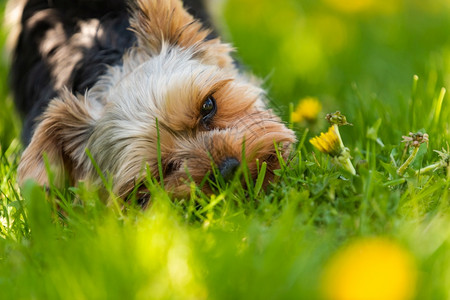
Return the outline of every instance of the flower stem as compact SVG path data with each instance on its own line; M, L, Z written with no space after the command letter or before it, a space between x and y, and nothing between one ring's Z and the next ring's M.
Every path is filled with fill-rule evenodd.
M353 175L356 175L356 172L354 168L350 159L350 153L348 149L344 146L339 130L339 126L336 124L331 125L333 126L338 137L339 142L341 149L343 149L342 153L341 153L337 159L339 162L342 168L347 171Z
M414 159L418 152L419 148L420 147L414 147L414 148L412 152L405 162L401 165L397 171L397 174L402 177L408 167Z
M342 140L339 130L339 126L336 124L334 124L332 125L338 137L339 143L341 148L343 149L345 147Z
M442 163L440 161L435 163L422 168L420 170L416 171L416 175L421 174L423 174L438 168L441 167L442 167Z
M353 175L356 175L356 172L351 162L350 158L346 158L345 160L341 162L341 164L343 168L344 169Z

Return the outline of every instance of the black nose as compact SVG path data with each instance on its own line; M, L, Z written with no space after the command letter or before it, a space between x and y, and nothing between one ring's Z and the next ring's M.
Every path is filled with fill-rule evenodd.
M240 163L236 158L230 157L228 158L227 158L220 164L218 168L221 175L225 181L226 182L232 180L234 175L239 167Z

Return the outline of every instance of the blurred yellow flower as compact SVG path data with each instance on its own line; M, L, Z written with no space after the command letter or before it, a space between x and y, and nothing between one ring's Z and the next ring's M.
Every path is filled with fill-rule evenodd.
M338 0L325 0L323 1L336 10L346 13L361 13L384 14L391 14L397 12L401 8L402 4L402 0Z
M292 122L300 122L304 120L311 122L311 121L315 121L322 108L322 106L318 99L314 97L306 97L301 100L294 111L292 112L291 117Z
M411 254L394 242L385 238L367 238L352 243L338 252L331 260L326 267L322 279L322 287L325 298L331 300L407 300L412 298L415 293L417 274L417 270Z
M320 39L321 44L323 45L323 49L327 54L334 55L338 52L346 48L352 42L350 41L354 34L349 26L344 22L342 18L337 17L336 14L322 14L324 13L311 17L311 26L315 33Z
M338 10L343 12L352 13L370 10L376 2L377 1L371 0L343 0L345 1L339 0L325 0L329 5Z

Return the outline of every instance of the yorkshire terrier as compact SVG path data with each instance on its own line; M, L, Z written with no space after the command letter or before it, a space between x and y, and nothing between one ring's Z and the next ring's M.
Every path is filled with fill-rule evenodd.
M18 168L19 183L31 179L42 185L48 185L47 161L55 184L60 185L67 181L73 185L80 181L101 185L98 169L107 177L112 178L113 193L124 198L146 179L146 169L178 198L189 194L191 180L199 185L214 166L225 180L232 178L244 159L252 177L257 178L257 165L266 162L267 168L264 186L274 179L274 170L280 168L279 155L286 160L296 136L266 105L265 91L250 78L240 73L231 56L232 48L217 37L213 29L205 29L202 23L211 27L210 20L200 0L165 0L14 0L16 9L21 6L20 31L15 43L11 72L11 80L17 108L24 118L23 140L26 147ZM206 183L201 189L208 193L213 191Z

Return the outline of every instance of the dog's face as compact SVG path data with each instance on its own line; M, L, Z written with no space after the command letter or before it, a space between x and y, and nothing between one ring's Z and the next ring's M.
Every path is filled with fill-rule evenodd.
M45 151L56 176L62 178L66 175L73 183L79 180L97 181L98 175L96 169L85 152L86 147L103 174L113 177L113 192L125 198L146 176L145 167L157 178L161 180L158 168L158 155L161 160L163 180L166 188L180 196L189 194L191 180L199 184L215 164L224 176L229 176L244 157L252 175L257 176L257 160L268 164L266 184L279 166L275 146L285 159L289 153L290 146L295 140L295 135L263 104L264 91L237 73L229 56L230 48L218 40L204 41L208 32L201 29L201 25L193 20L176 0L164 0L148 1L137 1L131 24L138 38L138 45L124 56L123 66L113 67L84 97L76 97L67 91L61 91L61 97L52 101L34 135L31 144L26 150L19 168L19 174L22 179L33 178L43 185L48 181L41 155ZM210 192L209 187L205 185L204 190Z

